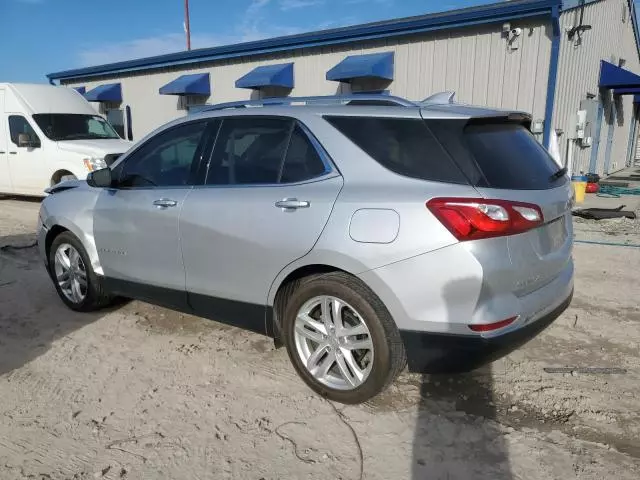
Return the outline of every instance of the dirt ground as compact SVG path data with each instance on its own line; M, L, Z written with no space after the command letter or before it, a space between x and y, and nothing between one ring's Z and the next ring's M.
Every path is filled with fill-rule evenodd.
M353 406L334 405L314 395L295 375L284 350L275 350L268 338L135 301L91 316L68 311L58 298L33 245L39 202L0 198L0 479L17 479L346 479L636 479L640 478L640 248L575 244L576 292L572 306L547 331L521 349L488 368L468 375L447 377L403 374L391 389L367 405ZM577 238L640 244L638 223L624 221L602 222L576 222ZM622 368L624 373L580 373L581 366ZM544 367L573 367L571 373L546 373Z

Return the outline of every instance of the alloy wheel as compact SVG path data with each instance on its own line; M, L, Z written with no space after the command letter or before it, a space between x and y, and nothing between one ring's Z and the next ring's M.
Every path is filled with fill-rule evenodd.
M367 379L373 366L374 348L371 334L362 316L346 302L334 296L318 296L307 301L300 309L296 317L294 327L294 336L297 354L308 372L319 382L331 388L342 390L352 390L363 384Z
M81 256L76 248L67 243L63 243L57 248L54 259L54 267L56 280L60 289L67 299L75 304L79 304L86 298L88 285L86 268Z

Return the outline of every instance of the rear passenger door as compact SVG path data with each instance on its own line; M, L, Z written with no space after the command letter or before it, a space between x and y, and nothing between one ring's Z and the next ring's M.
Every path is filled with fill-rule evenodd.
M292 119L262 116L244 117L224 117L212 154L203 173L203 186L195 187L185 201L180 220L180 231L186 275L186 285L191 305L201 315L263 333L265 328L264 308L271 283L285 266L309 252L319 237L326 223L342 185L342 178L331 164L323 150L301 124Z

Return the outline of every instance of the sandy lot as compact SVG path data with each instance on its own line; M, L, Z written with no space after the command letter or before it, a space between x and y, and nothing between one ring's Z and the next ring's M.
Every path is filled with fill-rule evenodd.
M58 299L33 246L38 202L0 199L0 479L179 479L471 479L640 479L640 248L579 244L574 248L577 271L575 299L571 308L538 338L510 356L479 372L455 377L421 377L405 373L388 392L366 405L343 407L318 398L297 378L283 350L275 350L267 338L135 301L91 316L68 311ZM600 224L585 221L575 225L579 239L640 243L638 223L617 221ZM545 373L544 367L623 367L625 374Z

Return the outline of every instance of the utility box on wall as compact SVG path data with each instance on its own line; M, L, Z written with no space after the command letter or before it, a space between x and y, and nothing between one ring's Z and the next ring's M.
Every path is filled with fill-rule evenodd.
M581 136L576 137L580 139L580 145L584 148L591 146L593 137L595 130L595 125L597 120L598 100L594 97L581 100L580 105L580 112L585 112L580 115L581 124Z

